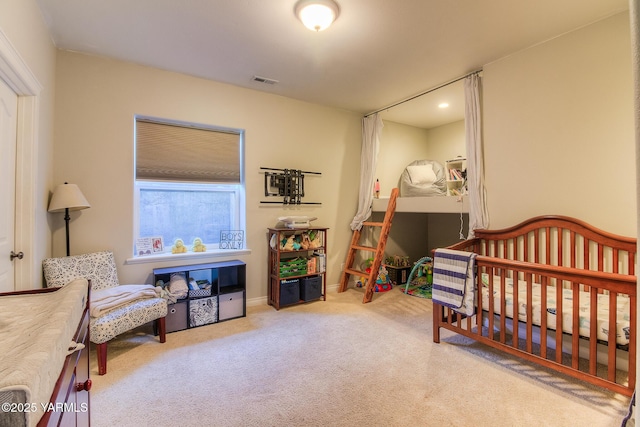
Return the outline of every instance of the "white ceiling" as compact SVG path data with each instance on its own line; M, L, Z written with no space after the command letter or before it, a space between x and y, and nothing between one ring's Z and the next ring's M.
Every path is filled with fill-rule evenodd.
M294 15L295 0L37 0L57 48L109 57L365 114L388 106L460 77L504 56L628 9L628 0L339 0L340 14L333 26L323 32L315 33L305 28ZM434 124L411 121L398 113L400 106L383 113L385 119L427 127ZM253 82L254 75L279 80L275 85ZM453 105L448 114L454 117Z

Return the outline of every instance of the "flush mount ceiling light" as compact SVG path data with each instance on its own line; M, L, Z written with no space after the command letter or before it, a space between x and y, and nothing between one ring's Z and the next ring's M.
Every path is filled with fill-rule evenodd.
M296 4L295 9L295 13L305 26L311 30L318 32L328 28L338 16L339 10L338 4L331 0L299 0Z

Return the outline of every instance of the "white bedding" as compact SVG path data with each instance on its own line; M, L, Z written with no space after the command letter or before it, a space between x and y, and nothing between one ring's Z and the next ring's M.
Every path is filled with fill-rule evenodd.
M619 345L629 344L629 337L630 301L627 295L617 295L617 323L616 340ZM609 319L609 295L599 294L597 298L597 339L608 341ZM590 337L590 296L588 292L580 291L579 335L585 337ZM569 289L563 289L563 301L562 305L563 313L562 331L571 334L573 330L573 291ZM555 329L556 321L556 294L555 287L548 287L547 294L547 324L550 329ZM532 309L532 323L539 326L541 322L541 285L533 282ZM527 286L526 282L519 280L518 285L518 319L526 322L527 299L526 294ZM513 319L513 280L508 278L505 282L506 306L506 316ZM497 275L493 277L494 312L500 315L500 279ZM489 302L488 275L484 272L482 276L483 287L482 296L483 294L482 306L484 310L489 310Z
M0 403L19 403L26 404L30 411L21 413L13 413L0 410L0 425L23 426L35 426L43 414L43 405L48 403L65 360L71 342L82 316L86 301L88 283L86 279L77 279L54 292L26 295L6 296L0 297L0 389Z

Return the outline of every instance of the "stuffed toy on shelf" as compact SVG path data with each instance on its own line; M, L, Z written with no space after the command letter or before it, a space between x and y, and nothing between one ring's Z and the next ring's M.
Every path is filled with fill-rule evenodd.
M172 247L172 253L174 254L185 253L187 252L187 248L184 244L183 240L179 238L177 239L176 239L173 246Z

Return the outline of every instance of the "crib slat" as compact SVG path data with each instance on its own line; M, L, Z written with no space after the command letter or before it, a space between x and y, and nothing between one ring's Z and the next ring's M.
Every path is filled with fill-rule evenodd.
M604 259L603 252L604 254L603 245L599 243L598 243L597 247L598 259L598 271L604 271Z
M589 373L592 375L596 375L597 369L597 328L598 326L596 321L590 320L590 330L589 335L590 339L589 344ZM589 292L590 298L590 319L597 319L597 305L598 291L595 287L591 287Z
M504 344L506 343L506 299L505 295L506 289L506 284L505 286L506 279L505 275L506 273L503 268L500 273L500 283L501 293L500 302L501 306L500 313L500 342Z
M546 242L545 240L546 246L545 259L542 260L542 264L549 265L551 265L551 231L550 227L545 227L546 235Z
M512 308L513 312L512 315L513 323L512 346L515 348L519 348L519 326L520 322L519 317L519 292L518 273L516 270L512 270L513 291L513 304Z
M488 337L493 340L494 322L495 316L492 314L495 313L494 285L494 268L490 268L488 276L488 297L489 311L488 320L489 318L488 327Z
M628 358L629 362L628 371L628 384L632 386L636 385L636 343L637 335L636 328L632 322L629 332L629 341L628 350L629 354ZM629 296L630 298L630 318L633 323L637 318L637 298L635 294ZM630 261L630 270L633 265Z
M482 276L482 268L477 266L477 286L476 301L477 299L476 308L476 328L478 335L482 336L483 314L484 307L483 302L483 298L484 290L481 278Z
M617 337L616 339L617 331L617 292L611 291L609 294L609 313L608 348L608 379L613 382L615 382L616 370L616 349Z
M540 332L541 357L545 359L547 358L547 336L548 330L547 319L548 321L547 312L547 276L542 276L541 285L541 325Z
M562 230L559 226L557 229L557 264L555 265L562 266L563 264L563 237Z
M572 366L574 369L578 369L579 363L579 341L580 337L579 332L579 316L580 312L579 308L580 304L579 285L578 283L571 283L573 295L572 310Z
M557 280L555 285L556 289L556 328L555 332L556 346L556 362L561 364L562 360L562 342L563 320L563 307L562 288L561 281Z
M533 332L533 294L532 279L532 275L527 273L526 275L527 289L526 316L527 320L526 333L526 351L531 354L533 350L533 338L532 340Z
M575 269L576 265L576 255L577 251L576 244L576 235L574 231L570 231L569 233L570 237L570 267Z

